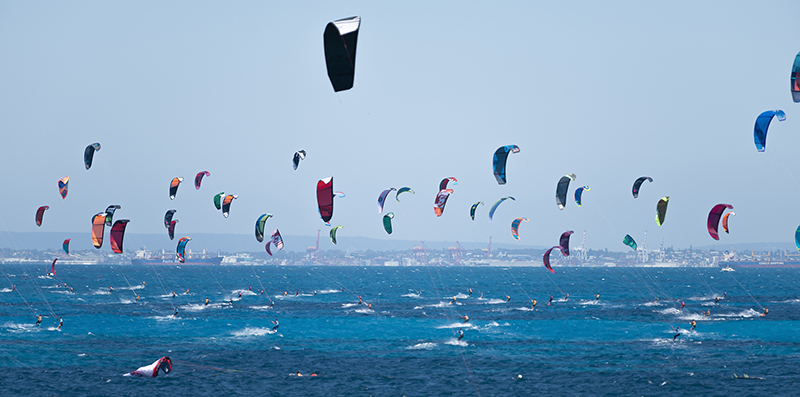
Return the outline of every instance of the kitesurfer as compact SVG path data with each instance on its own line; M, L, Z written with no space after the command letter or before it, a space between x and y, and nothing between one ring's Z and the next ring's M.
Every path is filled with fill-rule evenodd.
M63 325L63 318L60 318L59 316L59 324L57 328L57 329L61 330L60 329Z
M600 302L599 301L600 297L600 294L596 294L596 301Z
M140 298L141 297L137 294L135 297L135 301L139 302L138 301Z
M480 295L479 299L482 299L483 297L483 292L481 292Z
M682 312L682 311L685 306L685 302L683 301L681 301L680 311Z
M42 321L42 315L38 315L37 318L37 320L35 324L36 326L40 326L40 325Z
M16 290L16 286L14 285L12 285L12 291L11 289L12 292Z
M673 337L673 340L675 340L681 335L679 329L679 327L676 327L675 330L676 333L675 334Z
M454 296L450 299L452 300L448 303L452 304L456 303L456 299L457 300L456 296Z
M363 301L361 296L358 296L358 304L363 304Z
M706 310L708 311L704 312L704 316L710 316L710 310Z
M459 341L464 337L464 333L462 329L460 327L457 333L458 337L458 341Z
M109 292L113 292L113 287L110 286L109 288Z
M724 290L723 297L721 298L725 299L727 294L726 290L725 292Z
M715 300L715 305L717 305L719 303L720 299L721 298L717 296Z
M208 306L210 302L208 298L205 298L204 303L205 306Z
M173 290L172 292L172 296L173 298L176 297L176 294Z
M372 309L372 307L371 303L368 303L368 309Z
M472 295L473 291L471 288L469 288L468 293L469 297L470 296Z
M189 288L187 288L184 294L188 294L189 292Z
M299 377L302 377L303 376L298 370L295 375Z
M279 323L278 319L275 319L273 322L271 319L271 323L275 324L274 325L272 328L273 333L274 332L277 332L278 326L279 328Z
M549 295L549 300L547 305L549 306L549 304L550 306L553 300L553 296L551 295Z
M249 290L251 291L252 290L252 286L249 286L248 289Z
M760 315L762 316L766 316L768 313L768 308L764 308L764 312Z
M264 289L260 290L260 295L263 295L264 294L264 290L262 290Z
M238 297L241 298L242 297L242 293L240 292L238 292Z
M467 323L469 320L468 314L460 317L463 318L463 323Z
M568 292L565 296L564 301L567 301L569 297L569 296Z
M178 314L178 310L176 307L174 314L171 316L176 317Z
M696 321L694 320L692 320L690 324L691 324L691 328L690 331L693 331L695 329L696 325Z
M511 298L509 295L506 295L507 302L510 302Z
M316 296L317 295L317 291L315 289L312 294L312 296Z
M297 297L299 295L299 291L296 291L295 296Z
M229 304L232 305L233 304L233 300L232 296L229 300Z
M287 291L284 291L283 297L284 295L284 297L287 296Z
M532 310L535 310L537 304L537 300L535 299L533 299L532 302Z

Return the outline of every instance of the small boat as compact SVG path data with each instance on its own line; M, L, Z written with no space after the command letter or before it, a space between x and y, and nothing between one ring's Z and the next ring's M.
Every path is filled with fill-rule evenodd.
M746 375L748 374L743 374L743 376L737 376L735 373L733 378L738 379L759 380L765 380L765 378L761 377L753 377Z
M721 272L733 272L736 270L729 266L728 266L721 269Z

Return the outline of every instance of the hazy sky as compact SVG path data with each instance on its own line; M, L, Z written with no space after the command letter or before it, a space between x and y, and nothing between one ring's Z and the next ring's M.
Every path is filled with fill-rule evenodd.
M629 233L640 241L646 229L649 248L713 244L706 230L706 213L717 203L732 203L736 214L718 246L747 242L791 242L800 219L792 204L800 192L800 112L791 99L789 81L792 63L800 48L800 2L498 2L244 2L0 2L0 122L2 126L0 226L9 232L72 231L74 239L90 239L90 218L110 204L122 205L115 218L130 218L129 233L165 233L163 212L177 208L178 236L210 232L252 234L257 216L268 211L274 215L267 227L289 235L328 234L316 208L315 186L318 179L334 175L334 188L348 195L335 201L333 225L343 225L338 237L359 236L389 239L514 242L509 225L516 216L531 219L520 227L521 245L554 245L563 230L587 231L586 247L623 250L622 237ZM361 15L354 89L334 94L326 73L322 35L328 21ZM758 153L753 143L753 123L759 112L783 108L788 120L771 124L766 153ZM386 210L395 213L393 235L386 235L375 205L382 189L404 186L417 192L388 200ZM492 153L501 145L518 144L522 151L508 157L508 185L498 186L492 173ZM441 219L434 216L433 203L441 178L459 178ZM558 210L554 197L557 180L567 173L576 173L565 211ZM212 205L212 196L221 191L238 195L226 220ZM671 196L664 226L656 226L654 208L662 196ZM83 167L83 149L94 141L102 145L89 172ZM630 193L633 181L644 174L653 177L635 200ZM501 205L490 225L487 214L490 204L507 194L517 198ZM173 176L185 177L175 200L168 200L168 185ZM56 181L69 174L69 197L60 199ZM292 154L302 148L309 154L296 171L291 168ZM571 197L575 187L590 185L579 208ZM41 229L33 221L39 205L50 205ZM195 173L210 170L199 192L192 186ZM473 222L468 215L472 202L485 201ZM264 245L251 238L253 251Z

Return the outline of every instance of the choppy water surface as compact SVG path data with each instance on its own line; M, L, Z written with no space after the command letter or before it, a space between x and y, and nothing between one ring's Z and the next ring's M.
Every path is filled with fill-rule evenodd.
M331 267L210 267L60 266L57 277L45 276L49 264L20 266L4 265L0 296L0 381L4 395L141 395L154 392L208 395L237 394L301 396L310 395L529 395L542 392L549 395L688 394L795 394L800 365L798 323L800 316L800 269L745 269L723 274L717 269L562 268L555 276L541 268ZM174 372L151 380L121 376L166 354L173 359ZM736 380L732 376L746 373L766 380ZM34 325L37 313L45 316L40 327ZM56 316L64 317L64 327L58 330ZM695 331L688 331L691 320L698 322ZM281 324L273 333L271 319ZM680 327L680 336L674 341L675 327ZM456 339L460 328L466 337Z

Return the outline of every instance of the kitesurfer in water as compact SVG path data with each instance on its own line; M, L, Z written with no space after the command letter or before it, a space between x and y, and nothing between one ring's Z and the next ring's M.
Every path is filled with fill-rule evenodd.
M719 303L720 299L721 298L717 296L715 300L715 305L717 305Z
M469 320L469 319L468 315L461 316L462 320L463 318L463 323L467 323Z
M38 315L37 318L37 320L35 324L36 326L40 326L40 325L42 321L42 315Z
M59 318L59 324L57 328L57 329L61 330L60 329L63 325L63 318Z
M452 300L448 303L452 304L456 303L456 299L457 300L456 296L454 296L450 299Z
M683 301L681 301L680 311L682 312L682 311L685 306L685 302Z
M316 296L317 295L317 291L315 289L312 294L312 296Z
M113 287L110 286L109 288L109 292L113 292Z
M473 291L471 288L469 288L468 293L469 297L470 296L472 295Z
M175 311L173 315L171 316L176 317L178 314L178 310L179 309L175 308Z
M600 296L600 294L596 294L596 301L599 302Z
M569 297L569 296L568 292L565 296L564 301L567 301Z
M369 308L367 309L372 309L372 307L371 303L368 303L367 307Z
M484 298L483 297L483 292L481 292L479 298L480 299Z
M187 288L184 294L188 294L189 292L189 288Z
M681 335L679 329L679 327L676 327L675 330L676 333L675 334L673 337L673 340L675 340Z
M135 301L139 302L138 301L140 298L141 297L137 294L136 293L135 300Z
M695 329L696 325L696 321L694 320L692 320L690 324L691 324L691 328L690 331L693 331Z
M509 295L506 295L507 302L510 302L511 298Z
M273 333L274 332L277 332L278 326L279 328L279 323L278 319L275 319L273 322L271 319L271 323L275 324L274 325L272 328Z
M535 310L537 304L537 300L535 299L533 299L532 302L532 310Z
M768 313L768 308L764 308L764 312L760 315L762 316L766 316Z
M462 329L460 327L459 330L457 332L458 337L458 341L459 341L464 337L464 333Z
M238 297L241 298L242 297L242 293L240 292L238 292Z
M172 292L172 296L173 298L176 297L176 294L173 290Z
M299 291L296 291L295 296L296 298L299 294Z
M287 296L287 291L284 291L283 297L284 295L284 297Z
M16 286L14 285L12 285L12 291L11 289L12 292L16 290Z
M363 304L363 301L361 296L358 296L358 304Z
M727 294L726 290L725 292L724 290L723 297L721 298L725 299Z
M708 311L704 312L704 316L710 316L710 310L706 310Z
M205 298L204 303L205 306L208 306L210 302L208 298Z
M549 300L547 305L549 306L549 304L550 306L553 300L553 296L551 295L549 295Z

